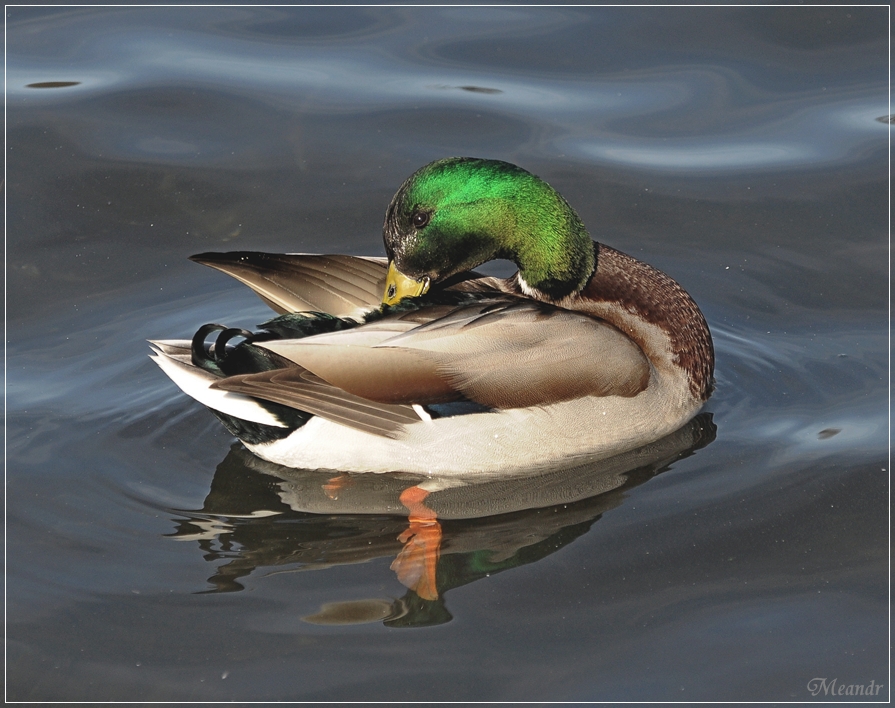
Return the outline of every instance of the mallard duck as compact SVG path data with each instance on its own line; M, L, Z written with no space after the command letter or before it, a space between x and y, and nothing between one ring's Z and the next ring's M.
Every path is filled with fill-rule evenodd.
M556 190L530 172L506 162L474 158L446 158L422 167L403 183L387 209L383 230L386 258L327 255L286 255L245 252L199 254L191 259L231 275L250 287L280 315L253 332L214 324L201 327L191 341L154 341L154 359L182 390L206 406L257 456L287 467L363 472L399 471L448 478L494 477L612 456L663 437L691 419L709 398L713 385L713 344L705 319L692 298L670 276L615 249L592 240L578 215ZM472 270L492 259L509 259L519 271L508 279L485 276Z

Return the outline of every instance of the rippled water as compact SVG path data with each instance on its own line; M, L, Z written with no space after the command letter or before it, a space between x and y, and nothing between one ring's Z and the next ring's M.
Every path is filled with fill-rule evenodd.
M637 8L12 8L7 8L7 697L14 700L811 700L811 678L885 686L876 698L888 698L888 435L887 396L888 15L885 7ZM268 466L244 452L206 411L181 395L147 358L146 338L189 336L203 321L258 324L268 311L239 284L185 259L194 252L237 249L380 254L383 210L402 179L430 160L459 153L510 160L546 178L574 205L595 237L665 270L688 289L708 317L717 350L717 392L693 427L607 466L566 470L540 480L446 493L431 503L441 518L441 553L430 584L406 576L408 517L397 501L403 478L341 478Z

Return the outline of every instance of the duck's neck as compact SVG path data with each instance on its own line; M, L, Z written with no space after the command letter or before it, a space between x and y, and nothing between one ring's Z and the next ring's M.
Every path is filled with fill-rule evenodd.
M529 294L544 299L555 301L581 291L585 286L594 271L594 254L593 243L578 215L555 192L550 195L561 202L549 208L530 209L519 212L515 226L507 235L508 248L505 255L518 265L520 286Z
M593 275L582 292L567 299L562 305L577 310L586 311L607 321L631 337L653 362L670 359L670 363L684 370L689 378L691 395L701 400L707 399L713 387L714 352L711 336L705 320L697 305L678 283L662 272L626 254L601 244L594 243L596 267Z

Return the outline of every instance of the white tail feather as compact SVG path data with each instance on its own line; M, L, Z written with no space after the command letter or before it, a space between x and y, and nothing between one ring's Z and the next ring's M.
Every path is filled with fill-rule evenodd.
M184 361L179 357L169 355L157 347L153 347L154 354L150 356L182 391L202 404L217 411L246 421L283 428L288 427L252 398L243 395L210 388L211 384L218 380L216 376Z

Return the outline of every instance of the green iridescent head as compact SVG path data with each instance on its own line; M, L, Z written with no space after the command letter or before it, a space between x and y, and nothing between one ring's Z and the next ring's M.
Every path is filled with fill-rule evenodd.
M565 200L543 180L511 163L474 158L447 158L429 164L417 171L401 186L387 210L383 232L386 251L395 270L412 280L436 282L494 259L509 259L517 264L524 285L556 300L583 289L594 269L594 246L581 220Z

